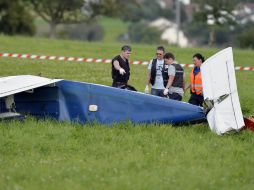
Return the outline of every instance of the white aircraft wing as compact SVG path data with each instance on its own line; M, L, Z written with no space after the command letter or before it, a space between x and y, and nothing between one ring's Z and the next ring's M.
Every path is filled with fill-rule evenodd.
M203 89L204 99L207 100L211 100L213 105L211 110L207 113L207 119L210 127L212 131L216 132L218 134L222 134L234 130L238 131L244 126L244 122L239 100L237 89L235 73L234 65L232 48L230 47L217 53L208 59L201 65L201 69Z
M14 76L4 77L0 78L0 98L15 94L21 92L30 90L36 88L48 85L63 80L61 79L51 79L43 77L28 75L20 75L18 76Z

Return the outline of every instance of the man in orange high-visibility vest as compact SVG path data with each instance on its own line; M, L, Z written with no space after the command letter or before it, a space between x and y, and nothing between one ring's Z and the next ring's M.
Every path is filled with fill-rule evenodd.
M195 105L202 106L204 99L203 95L202 78L201 74L200 69L201 64L205 61L204 57L199 53L197 53L193 55L193 61L194 65L195 65L190 74L190 84L188 88L190 88L191 97L190 98L188 102Z

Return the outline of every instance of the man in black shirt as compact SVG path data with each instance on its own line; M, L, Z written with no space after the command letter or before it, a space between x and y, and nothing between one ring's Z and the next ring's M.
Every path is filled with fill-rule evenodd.
M113 81L112 85L113 87L122 88L126 87L128 85L128 81L130 76L130 71L129 62L128 60L131 53L131 47L128 45L124 45L121 49L121 53L112 59L112 77Z

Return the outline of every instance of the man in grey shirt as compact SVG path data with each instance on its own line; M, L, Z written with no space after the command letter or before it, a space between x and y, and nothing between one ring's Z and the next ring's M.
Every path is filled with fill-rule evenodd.
M171 53L166 53L164 56L164 61L165 63L163 69L163 77L165 89L163 93L164 95L169 97L171 99L177 100L181 101L184 93L185 84L185 80L184 71L181 65L176 63L175 58L175 56Z
M163 57L165 53L165 50L163 46L159 46L156 50L156 58L150 61L149 65L148 66L148 73L146 85L145 89L145 93L149 93L149 84L151 84L152 85L151 90L151 94L154 95L164 97L166 96L163 93L163 92L165 88L163 83L162 68L163 70L164 61Z

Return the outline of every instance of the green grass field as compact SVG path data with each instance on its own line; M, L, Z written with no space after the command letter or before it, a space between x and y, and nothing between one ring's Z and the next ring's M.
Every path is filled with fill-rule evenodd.
M82 125L48 120L43 121L28 117L24 122L0 122L0 189L150 189L253 189L254 181L253 177L254 133L246 130L238 134L219 136L211 132L206 123L194 125L176 127L169 125L134 125L128 122L119 124L109 127L97 124ZM110 85L111 81L111 65L99 63L85 63L54 61L33 60L9 58L0 58L0 76L31 74L37 75L39 73L46 77L68 79ZM122 44L105 42L101 43L92 43L73 41L64 41L18 37L10 37L0 36L0 53L6 52L11 53L25 53L43 55L104 58L111 58L119 53ZM241 105L244 115L249 116L254 114L254 71L237 71L236 74L239 94ZM167 46L167 50L174 52L179 63L192 63L191 58L194 53L199 52L209 57L219 49L191 48L183 49ZM131 79L130 83L140 91L144 91L147 66L131 65ZM156 46L132 44L133 48L131 60L149 60L154 57ZM252 50L240 50L234 49L234 56L235 64L239 66L254 66L254 55ZM185 94L184 101L188 100L189 94ZM186 76L191 71L186 69Z
M106 42L111 43L109 42L114 42L118 41L119 35L126 33L128 30L128 24L127 22L123 22L119 17L118 19L116 18L101 17L98 19L98 23L103 27L104 31L104 37L103 41Z

